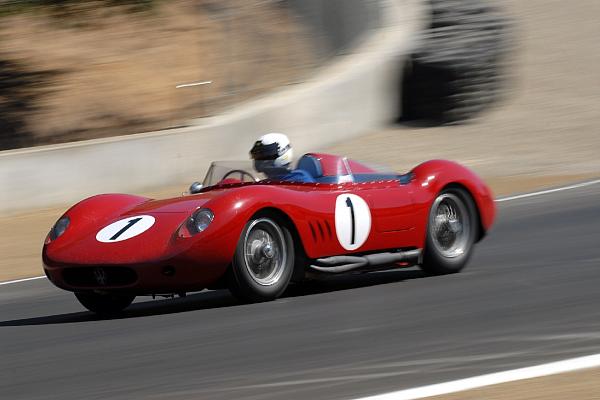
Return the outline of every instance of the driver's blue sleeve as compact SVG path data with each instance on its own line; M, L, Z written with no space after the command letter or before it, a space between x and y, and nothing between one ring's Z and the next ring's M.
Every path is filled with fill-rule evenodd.
M299 169L295 169L280 178L282 180L290 182L300 182L313 183L317 181L307 172L303 170Z

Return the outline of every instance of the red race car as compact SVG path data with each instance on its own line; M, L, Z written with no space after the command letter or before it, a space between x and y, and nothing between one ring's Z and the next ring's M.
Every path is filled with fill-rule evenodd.
M44 269L49 280L60 288L73 292L83 306L97 313L118 312L131 304L136 295L181 295L206 288L228 287L235 296L245 301L262 301L275 299L283 293L290 281L301 281L309 271L320 274L370 271L416 265L432 275L458 272L464 267L472 253L473 247L489 230L495 217L495 206L491 191L473 172L454 162L439 160L424 162L406 174L381 172L358 162L334 155L310 153L301 157L297 168L314 179L312 183L264 179L248 163L216 162L212 164L202 185L196 182L184 196L163 200L156 200L127 194L104 194L85 199L68 210L51 229L43 248Z

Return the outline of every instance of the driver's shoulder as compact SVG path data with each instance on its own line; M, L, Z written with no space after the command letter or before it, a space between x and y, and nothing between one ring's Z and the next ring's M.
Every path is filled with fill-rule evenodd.
M284 178L286 179L284 180L299 180L303 182L313 182L315 181L313 177L306 171L301 169L294 169L289 172Z

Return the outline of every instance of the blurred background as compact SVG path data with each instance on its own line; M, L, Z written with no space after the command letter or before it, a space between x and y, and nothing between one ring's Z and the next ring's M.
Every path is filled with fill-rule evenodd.
M382 8L377 0L303 0L61 0L1 0L0 8L0 150L121 135L188 125L192 120L221 113L234 105L265 94L273 89L303 82L334 57L345 54L367 31L381 27ZM454 122L467 119L497 99L510 40L509 21L500 9L485 2L468 0L432 1L420 4L428 9L422 32L411 32L414 42L410 58L396 67L407 70L398 86L404 105L397 115L402 120L430 120L434 122Z
M101 192L139 193L157 198L178 195L193 181L201 179L211 160L247 159L252 142L265 132L285 132L291 139L297 155L311 150L338 153L405 172L426 159L443 158L459 161L483 176L497 194L507 194L600 176L600 136L596 134L600 116L600 56L598 50L600 3L593 0L579 1L576 7L565 7L561 1L467 0L0 0L0 237L18 240L0 240L0 252L9 255L0 261L0 275L7 277L37 274L40 244L50 224L72 203Z
M187 125L190 120L217 114L228 108L279 87L295 84L306 80L310 73L346 48L359 33L376 24L379 10L375 7L363 7L358 1L238 0L1 0L0 8L0 150L128 134ZM352 18L342 17L346 9Z
M509 0L0 0L0 284L20 280L0 290L0 308L5 382L0 387L15 398L46 398L52 396L111 398L159 397L264 398L265 391L273 398L347 398L523 366L597 352L600 328L598 310L598 186L499 204L498 224L479 246L471 267L459 276L427 277L413 270L344 278L267 304L237 305L227 293L208 291L182 299L144 304L123 319L97 321L45 281L19 282L24 278L42 278L41 247L49 228L74 202L99 193L125 192L157 198L176 197L201 178L212 160L246 159L254 141L266 132L283 132L290 137L296 156L311 151L334 153L405 172L427 159L452 159L476 171L501 196L600 178L600 51L600 0ZM518 396L502 387L497 397L480 393L468 398L598 398L599 371L578 381L569 376ZM578 394L587 385L591 394Z

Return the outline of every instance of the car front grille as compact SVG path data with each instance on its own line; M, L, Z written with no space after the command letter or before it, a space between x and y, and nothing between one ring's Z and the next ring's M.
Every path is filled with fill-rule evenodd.
M109 267L98 266L94 267L87 267L65 268L63 271L63 280L69 285L75 287L112 287L127 286L136 282L137 278L136 272L132 268L112 266Z

